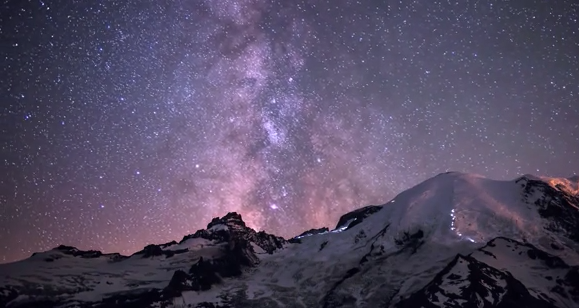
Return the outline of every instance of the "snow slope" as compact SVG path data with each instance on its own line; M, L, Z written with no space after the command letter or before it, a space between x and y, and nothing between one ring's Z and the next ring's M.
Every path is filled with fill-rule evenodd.
M562 179L526 175L511 181L497 181L475 175L452 172L433 177L402 193L384 205L366 207L344 214L334 229L313 229L287 241L264 232L256 232L245 226L240 216L234 213L213 220L206 229L184 237L182 241L149 246L132 256L103 255L93 252L74 252L74 248L59 248L16 263L0 265L0 307L40 307L40 301L45 301L45 307L254 307L468 307L501 307L516 304L520 307L579 307L579 214L578 177Z

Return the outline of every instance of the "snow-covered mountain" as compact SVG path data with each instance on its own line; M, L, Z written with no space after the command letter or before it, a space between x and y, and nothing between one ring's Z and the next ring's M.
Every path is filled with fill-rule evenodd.
M205 229L184 237L181 241L149 246L131 256L79 250L73 247L61 246L46 252L37 253L25 260L0 266L0 307L300 307L579 307L579 177L561 179L526 175L512 181L497 181L470 174L447 173L431 178L400 194L387 204L365 207L343 215L334 229L323 228L309 230L289 240L247 228L240 215L233 213L212 220Z

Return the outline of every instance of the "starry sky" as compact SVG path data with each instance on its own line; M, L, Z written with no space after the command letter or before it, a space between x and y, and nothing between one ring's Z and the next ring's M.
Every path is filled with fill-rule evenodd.
M572 0L454 1L299 0L293 1L244 0L114 0L92 1L68 0L5 0L0 6L0 111L0 262L14 261L61 244L110 252L133 253L147 244L175 240L206 226L210 219L236 210L251 227L289 237L314 227L334 227L340 215L359 206L386 203L398 193L430 177L449 170L481 174L496 179L512 179L524 173L567 177L579 172L579 6Z

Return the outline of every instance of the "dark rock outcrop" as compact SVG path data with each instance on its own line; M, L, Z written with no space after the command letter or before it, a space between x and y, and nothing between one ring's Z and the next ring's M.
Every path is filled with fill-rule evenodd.
M551 254L539 249L533 245L529 243L524 243L511 239L504 237L497 237L488 242L484 247L477 249L480 251L495 258L497 257L492 254L489 248L494 247L500 242L507 243L510 248L515 251L526 254L529 259L535 260L539 260L543 264L549 268L554 269L566 269L571 268L561 258Z
M242 219L241 215L235 212L231 212L221 218L216 217L207 225L207 229L199 230L193 234L185 236L180 242L181 243L192 238L202 238L219 242L228 242L232 237L254 243L256 245L266 252L270 254L277 250L282 248L287 242L284 238L269 234L263 231L256 232L256 231L246 226L245 222Z
M251 229L247 228L241 219L241 216L235 213L231 213L220 219L215 219L207 226L210 230L214 225L223 224L229 228L218 229L218 238L223 244L220 256L209 259L200 258L195 264L193 264L187 273L183 272L175 273L170 284L170 288L172 292L181 292L187 290L203 291L210 289L213 285L221 282L223 278L233 277L241 275L245 267L252 267L259 264L259 260L253 248L252 243L254 243L263 249L271 253L278 247L283 247L283 240L264 232L256 232ZM206 233L201 233L210 236L211 232Z
M17 298L19 294L18 290L11 286L0 286L0 307L3 307L8 303L12 301Z
M345 228L345 230L349 229L356 225L360 223L366 218L382 209L382 206L370 205L350 212L341 216L335 228L338 229Z
M171 245L176 242L171 243L164 244L158 245L152 244L148 245L142 250L132 255L139 255L143 258L147 258L160 256L164 256L167 258L173 257L174 255L184 253L188 251L188 249L168 250L162 249Z
M336 292L338 288L342 283L356 274L360 272L359 268L355 267L350 269L344 274L342 278L335 282L328 292L325 295L322 299L322 307L327 308L338 307L346 304L351 304L356 302L356 298L352 295Z
M321 228L317 228L311 229L302 233L294 238L299 238L303 237L308 236L319 234L329 232L329 230L327 227L323 227Z
M56 246L55 250L62 252L65 254L83 258L97 258L103 255L102 252L95 250L83 251L71 246L61 245L57 247Z
M557 294L566 299L571 299L571 302L579 302L579 275L578 268L569 266L560 258L541 250L530 244L517 241L507 238L499 237L490 241L483 247L468 255L458 255L423 288L397 303L396 307L537 307L557 307L557 301L547 294ZM534 296L517 278L516 267L526 264L526 268L534 272L526 272L522 276L533 275L539 279L545 279L541 289L534 289ZM511 265L515 267L513 274L508 270ZM553 274L556 279L547 274Z
M289 243L301 243L301 238L303 238L309 236L325 233L330 231L329 230L327 227L323 227L321 228L316 228L308 230L288 240Z
M523 188L523 201L534 204L537 208L539 214L549 222L544 227L548 230L561 233L565 236L579 244L579 196L570 194L559 186L553 187L547 183L539 180L531 179L527 177L521 177L516 182L521 184ZM535 195L540 196L535 200L530 199Z
M60 245L47 253L32 253L31 257L39 256L37 255L42 254L48 255L44 259L44 261L49 262L53 262L61 258L63 256L58 254L59 253L76 257L87 259L92 259L104 257L110 259L108 260L112 262L121 261L129 257L125 256L118 253L103 253L97 250L92 250L84 251L72 246ZM51 253L49 252L57 252L57 254Z
M554 308L555 306L546 299L539 299L532 296L524 285L509 273L500 271L481 262L470 256L457 255L442 271L438 273L432 281L423 288L397 303L395 307L400 308L429 307L454 307L458 308L495 307L505 307Z

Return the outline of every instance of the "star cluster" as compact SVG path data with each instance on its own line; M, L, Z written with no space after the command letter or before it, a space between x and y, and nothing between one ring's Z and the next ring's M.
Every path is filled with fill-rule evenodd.
M579 172L579 6L571 0L464 1L264 0L141 0L137 1L23 0L3 2L0 9L2 47L0 51L1 95L0 262L14 261L61 244L130 254L147 244L171 241L204 227L212 218L236 210L250 226L287 237L317 226L333 227L342 213L364 205L383 203L422 180L448 170L476 173L498 179L511 179L525 173L565 177Z

